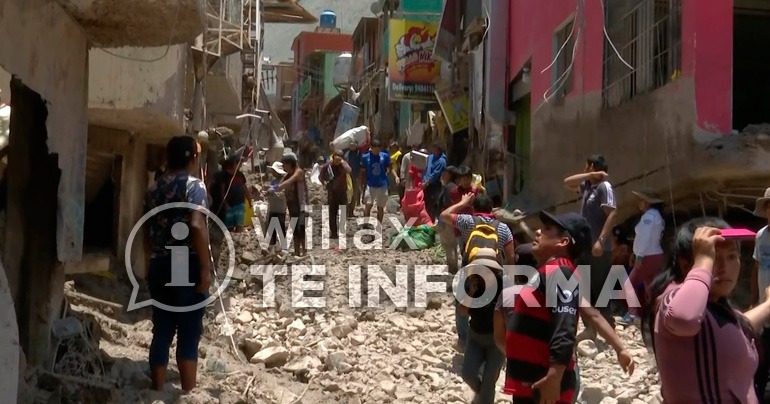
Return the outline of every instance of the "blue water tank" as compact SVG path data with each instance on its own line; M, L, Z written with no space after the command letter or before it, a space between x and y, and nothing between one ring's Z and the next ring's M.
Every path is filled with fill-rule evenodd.
M336 28L336 21L337 17L335 12L331 10L324 10L321 14L319 20L319 26L323 28Z

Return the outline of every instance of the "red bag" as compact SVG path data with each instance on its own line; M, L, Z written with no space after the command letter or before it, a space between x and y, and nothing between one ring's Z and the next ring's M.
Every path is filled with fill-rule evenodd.
M409 175L411 176L412 180L413 187L420 188L422 187L422 178L423 170L420 170L413 166L409 166Z
M413 218L417 219L411 225L415 226L425 224L433 226L432 221L426 210L424 199L424 191L420 188L415 188L406 190L404 196L401 201L402 211L404 218L407 223Z

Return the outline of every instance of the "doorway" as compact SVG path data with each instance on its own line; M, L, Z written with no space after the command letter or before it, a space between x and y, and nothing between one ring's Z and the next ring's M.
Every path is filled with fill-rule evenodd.
M765 55L770 48L770 3L763 9L742 7L742 2L736 0L734 9L733 58L733 120L732 125L733 129L741 131L751 124L758 124L770 122L770 66L766 61ZM751 7L758 7L753 2ZM755 2L761 4L766 2Z

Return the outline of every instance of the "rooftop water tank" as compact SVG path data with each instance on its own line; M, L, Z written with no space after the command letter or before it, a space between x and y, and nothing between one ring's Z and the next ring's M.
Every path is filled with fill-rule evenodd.
M344 86L350 84L350 76L352 61L352 56L349 52L338 55L335 61L333 73L333 81L335 86Z
M337 17L335 12L331 10L324 10L321 14L319 20L319 26L323 28L336 28L336 21Z

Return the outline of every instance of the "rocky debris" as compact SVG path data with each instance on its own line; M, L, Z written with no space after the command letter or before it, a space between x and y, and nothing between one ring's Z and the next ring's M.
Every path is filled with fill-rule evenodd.
M761 124L751 124L745 127L740 133L741 135L762 136L766 138L770 137L770 123L763 123Z
M233 235L236 252L236 273L222 301L209 306L200 352L198 388L183 396L179 391L179 381L173 361L166 391L154 392L147 389L149 370L146 360L151 334L148 309L140 313L143 318L127 321L128 313L101 307L92 299L80 298L73 311L87 312L101 326L102 338L99 346L105 357L126 358L107 361L109 377L118 379L114 385L89 386L98 401L78 400L73 402L238 403L469 403L473 395L459 376L463 357L453 349L455 342L454 306L449 293L428 294L425 307L398 308L381 289L378 298L367 282L372 280L370 272L362 271L360 290L349 281L356 273L350 265L377 265L395 283L396 265L407 265L410 292L393 294L395 299L404 297L413 306L416 265L443 264L444 257L432 249L420 251L391 251L386 240L398 230L387 219L382 232L383 247L364 250L353 248L353 237L360 228L352 217L346 228L347 249L333 250L340 242L328 240L328 248L322 248L321 236L329 234L321 225L321 210L317 206L311 215L314 220L311 256L297 257L285 252L272 252L265 248L253 230ZM633 326L617 328L637 362L635 374L630 377L623 375L613 351L603 341L579 343L578 351L583 389L580 402L595 404L623 403L636 404L661 403L654 360L641 344L640 332ZM292 273L295 263L322 264L326 267L323 291L305 291L305 297L292 292ZM129 283L119 279L108 285L92 277L73 287L82 295L88 285L99 285L87 291L110 290L110 296L124 296L112 302L126 302L131 291ZM288 264L287 273L283 275L275 271L264 277L251 275L250 266L262 264ZM83 385L71 381L43 383L48 394L68 394L60 385ZM323 307L301 307L296 303L307 296L325 298ZM326 193L319 187L311 186L311 198L324 199ZM219 259L221 275L229 258L225 248ZM510 402L510 397L498 393L496 403ZM27 377L27 385L40 386L38 379ZM352 295L359 298L359 307L351 307ZM270 279L274 281L270 297L266 288ZM498 392L502 387L504 372L500 373Z

